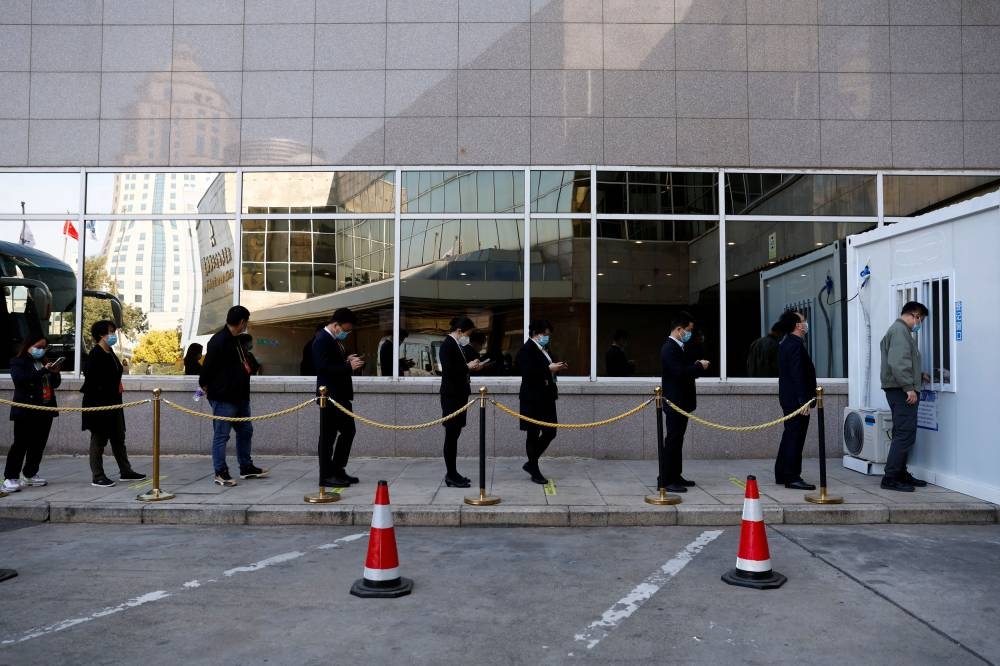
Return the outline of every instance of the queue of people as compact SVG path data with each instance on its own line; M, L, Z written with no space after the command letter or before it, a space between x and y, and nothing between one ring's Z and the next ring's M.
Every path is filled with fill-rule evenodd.
M184 358L186 374L195 374L214 414L227 420L213 420L212 457L215 483L224 487L236 486L225 457L231 430L234 434L240 479L267 478L269 471L255 465L252 456L253 424L228 418L250 417L250 377L260 371L247 330L251 313L244 306L234 306L228 311L225 325L209 340L203 362L200 345L192 344ZM322 409L319 448L319 486L346 487L360 482L346 470L356 432L353 410L353 376L366 365L362 355L348 352L344 342L357 324L357 317L348 307L335 310L303 351L303 365L315 371L317 396L322 385L340 406ZM781 409L785 415L800 412L784 422L774 469L776 483L792 489L812 490L816 487L801 478L802 458L811 409L801 409L815 394L816 372L804 341L810 330L803 312L785 311L768 334L756 342L752 366L770 374L776 365ZM909 301L881 341L881 384L892 412L894 427L882 488L908 492L927 483L910 475L905 464L915 442L917 408L921 383L928 381L914 335L929 312L923 304ZM538 462L557 434L558 376L570 366L554 358L550 344L554 328L550 321L536 318L528 326L528 336L512 364L521 377L519 392L520 430L525 432L525 471L534 483L547 484ZM696 380L708 370L710 362L691 353L694 319L687 311L675 314L660 354L665 428L663 474L657 486L682 494L697 483L683 477L683 443L689 419L666 402L690 413L697 409ZM471 392L471 377L485 372L494 360L481 357L487 338L467 315L453 318L440 348L441 381L439 391L443 418L467 405ZM11 407L14 436L6 461L2 491L10 492L48 483L38 472L56 411ZM122 405L123 365L114 352L118 332L113 321L95 321L90 331L94 344L87 357L81 390L83 407ZM56 408L62 358L46 362L47 338L31 335L11 362L14 402ZM110 488L116 484L104 471L103 453L109 442L123 482L147 478L131 466L125 443L125 420L122 408L82 413L82 429L90 432L90 463L93 486ZM467 421L466 410L444 422L444 482L448 487L467 488L472 482L457 470L458 443ZM623 350L628 338L626 330L617 331L606 362L622 376L633 370ZM385 364L381 349L378 362Z

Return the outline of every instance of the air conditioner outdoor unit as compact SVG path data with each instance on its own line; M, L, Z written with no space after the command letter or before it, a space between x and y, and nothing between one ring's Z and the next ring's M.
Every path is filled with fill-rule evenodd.
M844 412L843 436L844 440L844 453L874 463L885 463L889 450L892 432L892 417L889 411L871 409L847 407Z

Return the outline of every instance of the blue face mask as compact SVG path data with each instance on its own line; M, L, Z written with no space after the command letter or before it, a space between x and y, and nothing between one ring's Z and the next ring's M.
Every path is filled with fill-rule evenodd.
M39 360L44 357L46 352L45 349L41 348L32 347L29 351L30 354L34 359Z
M684 331L684 332L681 338L681 343L685 343L689 342L692 336L692 332L690 331Z
M548 335L543 335L538 339L538 343L543 347L548 345L550 340L550 336Z
M913 334L914 333L918 333L921 329L921 324L917 322L912 329Z
M118 337L116 334L112 334L107 337L107 342L109 346L114 346L118 341Z
M350 332L341 330L341 331L335 334L334 333L334 338L339 341L345 340L348 336Z

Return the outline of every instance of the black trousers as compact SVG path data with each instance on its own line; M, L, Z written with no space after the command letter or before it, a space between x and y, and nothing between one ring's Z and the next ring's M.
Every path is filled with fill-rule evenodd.
M443 449L443 454L447 475L453 477L458 476L456 459L457 460L458 441L462 431L463 425L446 422L444 425L445 433L445 437Z
M8 452L4 473L5 479L18 479L21 474L29 478L37 475L54 417L48 413L32 411L15 416L14 422L14 440Z
M119 418L108 418L107 430L91 430L89 454L92 477L95 481L106 477L103 465L103 455L105 447L110 442L112 452L118 466L120 474L125 474L133 471L127 455L125 444L125 427L124 418L119 409Z
M663 407L666 432L664 446L666 479L661 481L662 485L671 484L682 477L682 449L684 436L688 425L688 418L676 412L668 406Z
M326 407L320 410L321 417L320 432L318 444L319 474L321 481L335 475L343 474L348 461L356 431L355 420L328 402ZM347 409L353 411L352 403L348 401L337 401Z
M783 431L775 464L775 483L782 484L793 482L801 478L802 454L806 438L809 422L809 416L801 415L785 421ZM783 407L783 412L786 416L799 408L788 409Z
M912 405L906 405L906 392L900 389L885 389L884 391L891 410L893 422L892 439L884 470L885 478L899 478L907 472L907 463L909 454L915 443L917 426L917 417L919 401Z
M525 447L529 464L537 464L541 456L556 436L558 429L529 425L526 430L526 442Z

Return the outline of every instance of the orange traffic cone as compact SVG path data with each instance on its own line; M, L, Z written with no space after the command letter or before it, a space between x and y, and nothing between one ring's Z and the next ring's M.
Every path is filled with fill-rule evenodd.
M736 567L722 575L722 580L728 584L761 589L777 589L788 580L785 576L772 570L758 488L755 476L749 475L747 479L741 531Z
M387 481L379 480L377 488L368 548L363 577L355 582L349 592L353 595L365 598L394 598L403 596L411 593L413 584L412 580L400 577L398 557L389 498Z

